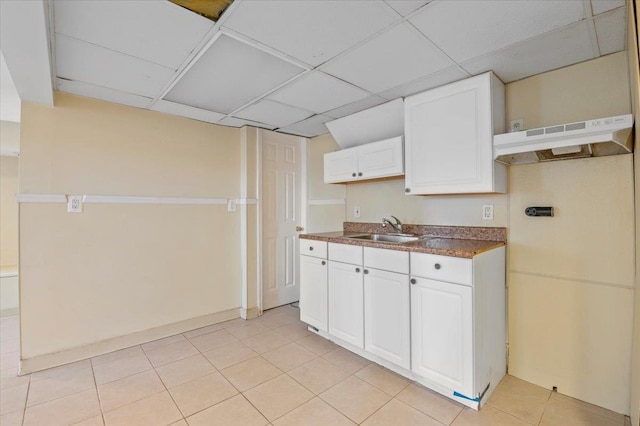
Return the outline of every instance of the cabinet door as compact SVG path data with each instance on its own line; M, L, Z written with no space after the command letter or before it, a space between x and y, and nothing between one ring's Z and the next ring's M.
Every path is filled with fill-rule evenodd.
M473 398L473 368L472 303L472 288L465 286L426 279L412 277L411 298L412 371L425 378L469 397Z
M327 261L315 257L300 255L300 318L304 322L322 331L327 331Z
M410 299L409 280L408 275L367 268L368 273L364 278L365 346L365 350L406 369L410 369Z
M404 165L402 137L398 137L358 146L358 175L359 179L367 179L392 176L401 175L404 173Z
M356 148L347 149L324 154L324 182L329 183L342 182L356 180L358 171L358 157Z
M491 74L484 74L405 98L405 147L406 187L409 194L431 194L454 193L493 192L493 171L492 140L493 134L491 92Z
M329 268L329 334L359 347L363 349L363 279L362 266L330 261Z

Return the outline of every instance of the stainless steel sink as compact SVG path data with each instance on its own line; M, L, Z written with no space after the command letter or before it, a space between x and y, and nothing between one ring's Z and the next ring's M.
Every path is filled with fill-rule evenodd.
M363 240L384 242L391 243L405 243L415 241L421 238L417 236L403 235L375 234L363 234L361 235L357 235L345 237L347 238Z

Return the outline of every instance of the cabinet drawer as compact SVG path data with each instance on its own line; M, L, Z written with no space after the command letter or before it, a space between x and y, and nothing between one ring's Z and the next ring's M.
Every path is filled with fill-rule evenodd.
M472 269L472 259L459 258L447 256L442 256L423 253L410 253L411 269L411 275L442 281L451 282L471 286L473 278Z
M358 265L362 265L363 260L362 247L350 245L334 243L328 243L328 252L329 260Z
M300 254L302 254L325 259L327 258L327 242L305 239L300 239Z
M409 253L401 251L364 247L364 266L377 269L407 274L409 273Z

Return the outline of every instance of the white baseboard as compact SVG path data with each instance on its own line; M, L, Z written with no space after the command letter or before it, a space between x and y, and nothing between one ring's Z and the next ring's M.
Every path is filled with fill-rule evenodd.
M248 319L255 318L258 316L258 309L257 307L253 307L248 309L240 308L240 317L246 320Z
M240 308L231 309L145 330L125 335L54 353L41 355L20 361L19 375L27 374L104 354L170 336L232 319L239 318Z

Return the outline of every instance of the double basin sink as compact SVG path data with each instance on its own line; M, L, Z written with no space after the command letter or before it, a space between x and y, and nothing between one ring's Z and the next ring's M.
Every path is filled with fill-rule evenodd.
M345 238L370 241L401 244L420 240L425 238L417 236L410 234L362 234L358 235L346 236Z

